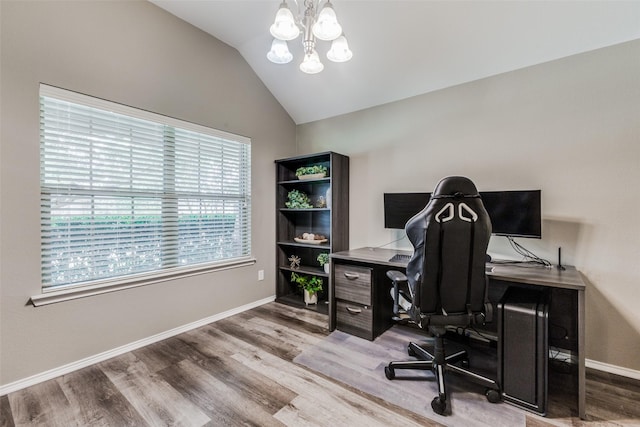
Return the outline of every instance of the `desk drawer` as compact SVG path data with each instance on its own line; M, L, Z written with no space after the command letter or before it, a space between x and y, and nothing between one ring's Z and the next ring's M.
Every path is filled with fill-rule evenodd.
M371 268L357 266L336 264L335 267L335 298L350 301L364 305L371 305Z
M356 304L350 302L338 300L336 304L337 329L350 334L369 340L373 340L373 311L371 306Z

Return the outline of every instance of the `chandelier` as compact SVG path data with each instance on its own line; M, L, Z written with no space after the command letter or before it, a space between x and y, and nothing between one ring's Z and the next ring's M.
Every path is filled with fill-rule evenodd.
M324 68L316 49L316 40L332 41L331 47L327 54L327 58L334 62L345 62L352 58L352 53L349 47L330 0L326 0L316 17L316 13L322 0L304 0L304 15L299 16L297 21L287 4L286 0L283 0L278 10L274 23L270 28L270 32L274 39L267 57L271 62L278 64L290 63L293 57L288 48L287 42L295 39L300 35L302 27L303 38L302 43L304 51L304 57L299 70L309 74L320 73ZM298 1L294 0L297 6Z

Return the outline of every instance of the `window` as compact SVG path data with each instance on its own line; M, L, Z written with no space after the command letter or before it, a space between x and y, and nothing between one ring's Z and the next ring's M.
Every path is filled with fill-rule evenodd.
M185 274L249 260L251 251L250 140L246 138L41 84L40 94L41 166L41 250L43 291L121 281L134 281L152 274Z

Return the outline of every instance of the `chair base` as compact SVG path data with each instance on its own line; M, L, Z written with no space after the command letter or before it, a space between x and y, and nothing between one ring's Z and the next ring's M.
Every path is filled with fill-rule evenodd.
M395 369L402 369L430 370L434 372L438 385L438 395L432 400L431 405L434 412L440 415L445 415L450 412L448 401L445 380L445 372L449 371L457 374L462 375L470 380L487 388L485 395L490 403L498 403L501 399L501 393L498 383L492 379L478 374L467 369L468 363L468 353L463 350L447 356L444 353L444 345L442 336L436 335L435 340L435 345L433 354L422 348L413 342L410 343L407 350L409 355L417 358L420 360L406 361L394 361L389 363L385 368L385 376L390 380L395 379ZM463 366L457 366L458 362Z

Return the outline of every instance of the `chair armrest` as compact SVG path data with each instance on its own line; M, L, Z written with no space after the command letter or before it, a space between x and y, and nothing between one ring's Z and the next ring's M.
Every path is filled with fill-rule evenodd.
M493 306L490 302L486 302L485 304L484 319L485 323L491 323L493 320Z
M405 282L408 280L406 276L406 275L399 271L391 270L390 270L386 272L387 277L394 283L394 287L397 282Z
M399 290L400 284L407 283L408 279L407 279L406 275L401 272L393 270L389 270L386 274L388 278L392 281L393 285L393 312L394 316L393 320L400 321L400 311L399 302L400 294Z

